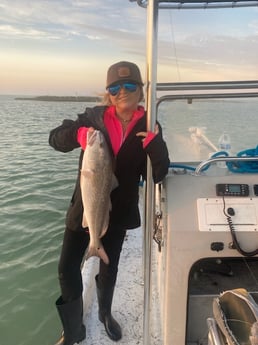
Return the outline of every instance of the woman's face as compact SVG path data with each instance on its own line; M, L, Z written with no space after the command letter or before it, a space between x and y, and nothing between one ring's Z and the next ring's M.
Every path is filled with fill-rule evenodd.
M111 102L116 108L117 112L126 112L135 111L137 108L141 98L142 94L141 88L138 84L137 87L135 91L131 92L125 89L124 87L120 88L119 92L115 95L110 94L110 98Z

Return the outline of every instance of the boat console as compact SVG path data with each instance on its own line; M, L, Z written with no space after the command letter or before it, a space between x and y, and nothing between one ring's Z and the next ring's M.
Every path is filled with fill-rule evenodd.
M150 163L146 187L144 262L144 345L149 345L151 330L150 309L159 309L161 331L159 344L172 345L258 345L258 341L253 327L257 318L256 312L258 299L258 148L257 138L258 80L199 82L157 83L158 53L158 14L160 9L206 9L258 6L258 1L204 0L136 0L138 5L147 9L147 64L147 95L146 99L147 117L147 128L153 131L156 119L161 123L169 150L171 163L170 171L166 179L153 190ZM159 298L150 304L152 283L157 286ZM153 236L157 246L152 248L150 234L154 222ZM232 326L232 318L238 318L238 323L245 327ZM227 143L219 141L223 137L227 137ZM201 64L198 72L203 72Z
M181 97L178 103L174 99L173 106L161 104L159 110L160 121L164 123L164 134L167 136L171 162L170 172L165 180L156 190L156 202L158 218L160 247L156 254L158 264L161 308L163 317L162 321L164 344L217 345L231 344L218 325L218 318L221 326L223 318L218 316L218 308L221 294L243 288L255 306L255 313L258 309L258 247L258 169L256 172L257 156L242 157L238 152L256 145L256 135L249 134L247 143L243 138L238 140L238 127L243 125L241 112L236 112L234 106L236 101L227 95L223 98L214 96L204 101L196 97L190 106L186 95L183 101ZM219 133L226 129L231 135L234 152L224 156L214 151ZM258 105L258 92L251 102L246 94L243 98L238 97L237 108L249 107L250 103ZM229 121L228 125L218 120L217 111L224 112L234 117L236 122ZM246 166L254 168L249 172L241 173L231 167ZM166 120L170 112L173 116L172 125ZM212 119L217 116L216 126L211 129ZM193 128L198 128L199 137L193 136ZM251 336L251 320L247 328ZM185 120L180 122L179 116L185 115ZM245 312L243 318L242 323L247 322ZM214 313L214 302L218 307ZM247 345L252 345L248 337ZM201 123L202 127L195 127ZM191 129L187 131L189 124Z

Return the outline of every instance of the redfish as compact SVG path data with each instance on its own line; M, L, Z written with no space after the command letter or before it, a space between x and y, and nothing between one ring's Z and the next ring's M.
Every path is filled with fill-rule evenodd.
M113 171L113 163L109 149L103 134L97 130L89 131L87 134L87 145L83 156L81 172L80 183L83 207L83 212L82 225L84 228L88 227L90 236L90 242L85 255L86 260L92 256L98 256L107 264L109 264L109 259L102 244L101 239L105 234L107 230L109 222L109 214L111 207L110 192L119 185Z

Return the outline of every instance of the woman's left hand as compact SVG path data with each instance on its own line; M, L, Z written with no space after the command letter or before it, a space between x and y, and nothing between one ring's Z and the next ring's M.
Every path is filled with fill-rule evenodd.
M149 131L147 132L138 132L135 136L142 137L142 141L145 145L145 141L147 138L148 144L159 132L159 128L157 124L155 126L154 132ZM147 145L146 143L145 147Z

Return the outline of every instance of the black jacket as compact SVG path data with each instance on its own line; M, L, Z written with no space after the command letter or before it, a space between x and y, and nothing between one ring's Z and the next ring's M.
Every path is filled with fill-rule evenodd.
M111 194L112 209L110 215L110 222L126 229L135 228L140 226L140 216L138 206L139 197L138 192L139 184L141 176L146 179L147 155L149 155L152 165L153 175L153 179L155 183L161 182L168 172L169 160L167 147L162 137L161 127L158 135L143 149L142 144L142 138L136 136L136 132L146 131L146 115L138 121L124 142L115 159L113 152L109 135L104 125L103 117L106 106L97 106L93 108L86 108L85 113L78 115L77 121L69 120L64 120L62 125L52 130L49 137L49 144L55 149L62 152L68 152L80 146L77 141L77 131L80 126L93 127L101 131L105 137L115 161L115 174L118 180L119 185ZM80 187L80 172L82 161L84 151L82 149L79 160L78 175L73 195L67 212L66 221L66 226L72 230L83 230L81 225L83 210Z

